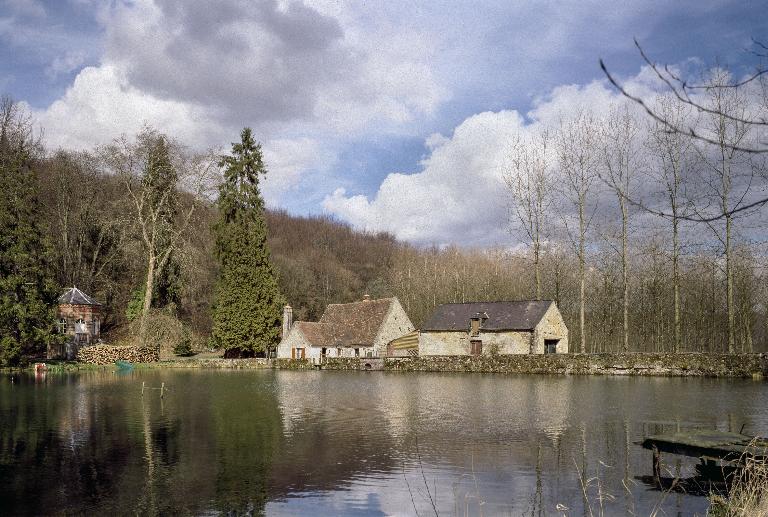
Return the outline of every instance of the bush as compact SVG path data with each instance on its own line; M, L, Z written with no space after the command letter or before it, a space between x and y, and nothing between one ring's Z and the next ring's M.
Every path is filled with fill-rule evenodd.
M173 351L175 355L183 357L188 357L196 354L195 353L192 347L192 340L188 330L181 339L177 343L174 347Z

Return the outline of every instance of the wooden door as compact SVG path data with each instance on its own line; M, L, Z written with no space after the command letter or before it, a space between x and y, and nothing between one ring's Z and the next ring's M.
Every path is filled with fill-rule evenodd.
M482 341L480 340L471 340L470 343L470 351L471 355L482 355Z

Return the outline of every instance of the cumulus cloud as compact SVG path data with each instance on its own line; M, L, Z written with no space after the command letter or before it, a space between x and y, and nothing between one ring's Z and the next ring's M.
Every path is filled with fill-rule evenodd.
M147 123L195 147L226 145L243 126L251 126L265 144L265 152L273 170L265 186L271 200L296 186L302 172L322 168L334 162L333 140L369 130L373 122L379 131L391 130L416 118L430 115L448 94L435 80L429 63L432 47L412 33L372 32L364 39L343 24L349 20L340 13L323 13L299 1L251 0L225 0L211 8L209 2L194 0L141 0L101 5L98 17L104 29L104 51L99 64L82 69L61 99L36 113L51 146L86 148L124 134L131 134ZM83 53L74 51L56 58L47 69L49 78L78 69L85 61Z
M104 143L121 134L135 134L143 125L148 123L191 145L202 144L208 141L212 133L219 137L222 129L210 123L204 110L181 102L147 95L129 83L120 69L113 66L103 65L98 67L87 67L82 70L64 96L46 109L35 114L40 125L45 129L48 143L53 147L80 149L89 148L98 143Z
M504 180L505 171L509 170L510 154L514 141L530 138L544 127L557 127L561 120L575 117L577 113L587 110L599 117L605 114L622 99L602 81L595 81L585 85L572 85L559 87L537 100L525 119L516 111L485 112L468 118L456 127L451 136L432 135L425 141L431 155L422 162L422 170L412 175L393 173L387 176L374 196L350 195L343 189L338 189L324 200L323 205L326 210L359 228L370 231L387 231L402 239L418 243L455 244L472 246L508 243L508 197ZM633 78L631 87L645 91L649 88L641 79Z
M486 243L501 242L504 237L503 225L497 224L505 215L502 177L512 140L524 127L522 117L515 111L481 113L468 118L455 129L451 137L433 136L427 140L432 154L422 162L423 170L413 175L394 173L387 176L373 199L360 195L349 196L343 189L338 189L323 201L324 208L359 228L370 231L387 231L404 240L420 242L453 242L470 245L481 241Z

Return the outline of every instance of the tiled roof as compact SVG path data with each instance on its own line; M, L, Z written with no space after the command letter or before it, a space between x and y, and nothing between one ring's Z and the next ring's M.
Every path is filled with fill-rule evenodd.
M328 347L345 346L373 346L376 338L395 299L390 298L341 304L329 304L319 322L296 322L295 327L299 329L312 346L324 346Z
M506 330L533 330L553 303L551 300L538 301L534 300L519 301L481 302L443 304L437 307L432 315L422 326L422 331L468 331L471 318L476 317L478 313L487 318L482 321L481 326L483 330L493 331Z
M100 306L101 304L93 298L79 290L78 288L72 287L66 291L59 297L58 302L60 304L85 305Z

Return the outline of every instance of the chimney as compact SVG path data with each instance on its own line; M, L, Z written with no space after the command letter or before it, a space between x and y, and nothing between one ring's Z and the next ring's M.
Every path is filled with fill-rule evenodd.
M288 333L292 327L293 323L293 319L292 308L290 305L285 305L283 312L283 319L282 334L284 338Z
M369 294L364 294L363 299L364 302L368 302L371 299Z

